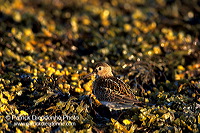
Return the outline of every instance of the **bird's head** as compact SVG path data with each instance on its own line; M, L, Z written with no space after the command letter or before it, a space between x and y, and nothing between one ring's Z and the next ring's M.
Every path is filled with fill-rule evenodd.
M101 63L103 62L99 63L96 64L94 69L93 72L85 76L84 78L86 78L94 74L96 74L97 78L100 77L109 77L113 76L112 72L112 68L106 63Z
M97 63L93 72L94 73L96 73L98 77L108 77L113 76L112 72L112 68L106 63Z

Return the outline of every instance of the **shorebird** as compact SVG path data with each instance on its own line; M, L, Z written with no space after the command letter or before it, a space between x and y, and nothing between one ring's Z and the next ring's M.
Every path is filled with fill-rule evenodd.
M133 107L135 103L142 103L135 99L135 96L129 86L120 79L116 77L113 75L111 67L106 63L97 63L95 67L93 72L85 76L84 78L86 78L94 74L96 75L96 79L95 80L93 83L93 93L100 102L102 104L106 106L111 110L117 110L128 109Z

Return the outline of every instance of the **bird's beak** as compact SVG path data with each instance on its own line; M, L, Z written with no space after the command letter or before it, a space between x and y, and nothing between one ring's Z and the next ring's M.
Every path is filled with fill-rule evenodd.
M82 78L80 79L84 79L89 77L95 74L97 72L93 71L94 72L90 73Z

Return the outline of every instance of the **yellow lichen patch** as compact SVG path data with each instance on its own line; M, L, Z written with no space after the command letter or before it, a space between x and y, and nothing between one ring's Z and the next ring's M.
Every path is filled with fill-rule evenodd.
M66 68L70 71L72 71L74 69L70 66L69 66Z
M11 30L11 33L14 35L18 34L17 33L17 29L13 27Z
M166 120L166 119L170 118L171 114L169 112L164 114L160 117L162 118Z
M59 83L61 84L58 84L58 87L61 89L63 89L63 84Z
M149 91L148 89L147 94L150 95L151 93L150 89Z
M100 16L102 20L106 20L108 17L110 13L109 10L106 9L101 12Z
M18 109L13 110L15 111L15 114L19 114L19 113Z
M65 89L69 89L70 87L70 85L65 83L64 86Z
M60 90L61 89L63 93L69 93L70 88L71 88L70 84L65 83L61 86ZM63 85L63 89L62 87Z
M45 68L40 68L39 71L43 73L46 71Z
M194 93L193 92L192 97L196 97L196 93Z
M6 55L19 61L20 61L20 56L9 49L5 49L5 53Z
M185 75L186 74L175 74L175 79L178 80L184 79Z
M29 122L29 126L32 128L34 128L38 126L36 125L34 120L30 120Z
M130 24L124 24L124 31L127 32L131 31L132 27Z
M154 122L155 122L158 116L156 115L150 115L152 116L148 117L150 119L148 123L146 124L150 125Z
M79 74L76 73L71 75L71 80L75 81L78 80L79 80Z
M84 71L78 75L81 77L82 78L88 74L88 73Z
M55 22L56 21L51 20L47 26L47 27L50 32L54 32L56 27Z
M42 28L42 31L46 36L51 37L52 35L52 34L48 29Z
M39 78L36 76L32 76L33 81L34 80L37 80Z
M97 105L103 105L101 103L96 97L93 93L89 93L94 100Z
M140 35L140 30L138 28L132 27L132 32L133 32L132 36L135 37L135 33L137 35Z
M3 89L4 87L4 85L2 84L0 84L0 88Z
M199 125L200 123L200 114L199 112L197 120Z
M71 82L72 87L73 86L76 86L77 84L77 82Z
M90 81L85 84L83 86L86 92L87 91L92 91L92 85L93 81Z
M106 19L104 20L102 20L101 24L106 27L110 25L110 21Z
M13 15L13 19L17 22L21 22L22 18L21 14L18 12L14 12Z
M200 68L200 64L195 64L193 65L189 65L186 67L190 70L194 70Z
M187 43L191 43L192 42L192 38L191 35L187 35L185 39L185 40Z
M88 17L84 17L82 20L82 23L85 25L89 25L91 22L89 18Z
M200 68L200 64L195 64L192 66L196 69Z
M78 70L82 70L83 68L84 67L80 64L77 65Z
M147 110L148 109L142 109L139 111L143 112L139 114L139 119L140 121L144 121L148 118L146 116L147 112L146 114Z
M66 74L66 76L70 74L70 72L66 69L68 68L64 68L64 71L63 69L65 76Z
M4 106L0 107L0 111L1 113L6 111L6 105L2 105Z
M46 52L45 53L48 51L47 47L43 44L38 44L42 46L41 47L42 52ZM47 56L44 57L46 58L44 59L49 60L49 57Z
M1 103L4 104L8 104L8 100L2 97L1 98Z
M124 119L123 122L125 125L130 125L132 122L130 120L126 119Z
M14 0L11 6L13 7L11 8L19 9L23 9L24 7L22 0Z
M48 67L47 70L46 74L49 76L50 76L54 73L55 73L56 70L54 68L50 67Z
M58 76L62 76L63 74L59 71L61 70L56 70L54 74Z
M152 23L148 25L149 30L154 30L155 29L157 25L156 22L152 22Z
M150 56L152 56L154 52L155 51L149 50L146 54Z
M62 65L58 64L56 65L57 69L62 69Z
M175 40L176 39L176 35L175 37L173 30L169 29L167 35L166 33L166 38L171 41L171 40Z
M132 18L137 19L135 20L140 19L145 19L145 16L141 10L137 9L132 15Z
M23 67L23 71L27 73L31 73L31 68L28 64L24 69Z
M27 115L28 116L29 115L26 111L22 110L21 110L19 115Z
M139 43L143 41L143 36L142 38L141 36L137 38L137 42L139 42Z
M153 50L155 54L161 54L162 53L160 47L159 46L155 46L154 48L153 46Z
M4 116L2 114L0 117L0 123L3 123ZM3 133L3 132L2 131L2 133Z
M25 28L24 31L25 36L32 36L33 38L34 35L31 29L29 28Z
M149 103L149 99L147 98L145 98L145 103Z
M80 88L75 88L75 92L81 93L84 92L84 89Z
M165 83L168 84L171 82L168 80L166 80Z
M78 31L78 27L77 18L76 17L72 17L71 20L72 30L73 32L77 32Z
M9 93L8 91L4 91L3 94L7 97L10 102L12 100L16 97L14 95Z
M159 45L161 45L161 47L167 47L169 44L169 42L163 42Z
M184 84L183 84L179 86L178 91L179 92L181 92L184 86Z
M30 56L26 56L24 59L24 61L29 62L33 62L33 58Z
M182 65L178 65L177 69L181 71L184 71L185 69Z
M112 122L115 128L125 133L128 133L128 130L124 127L126 126L121 125L118 121L112 118L111 117L111 122Z
M95 76L93 74L91 77L92 82L93 81L95 80Z
M138 28L142 26L142 25L141 21L137 20L135 20L134 23L134 25Z
M20 129L16 127L16 133L23 133Z

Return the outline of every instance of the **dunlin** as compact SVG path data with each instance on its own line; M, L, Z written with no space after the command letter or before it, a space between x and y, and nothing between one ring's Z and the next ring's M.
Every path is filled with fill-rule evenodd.
M102 104L106 106L111 110L119 110L131 108L137 103L142 103L135 99L135 96L132 91L130 87L120 79L116 77L113 75L111 67L106 63L97 63L93 72L87 75L85 78L94 74L96 74L96 78L94 82L93 83L93 93L96 97Z

